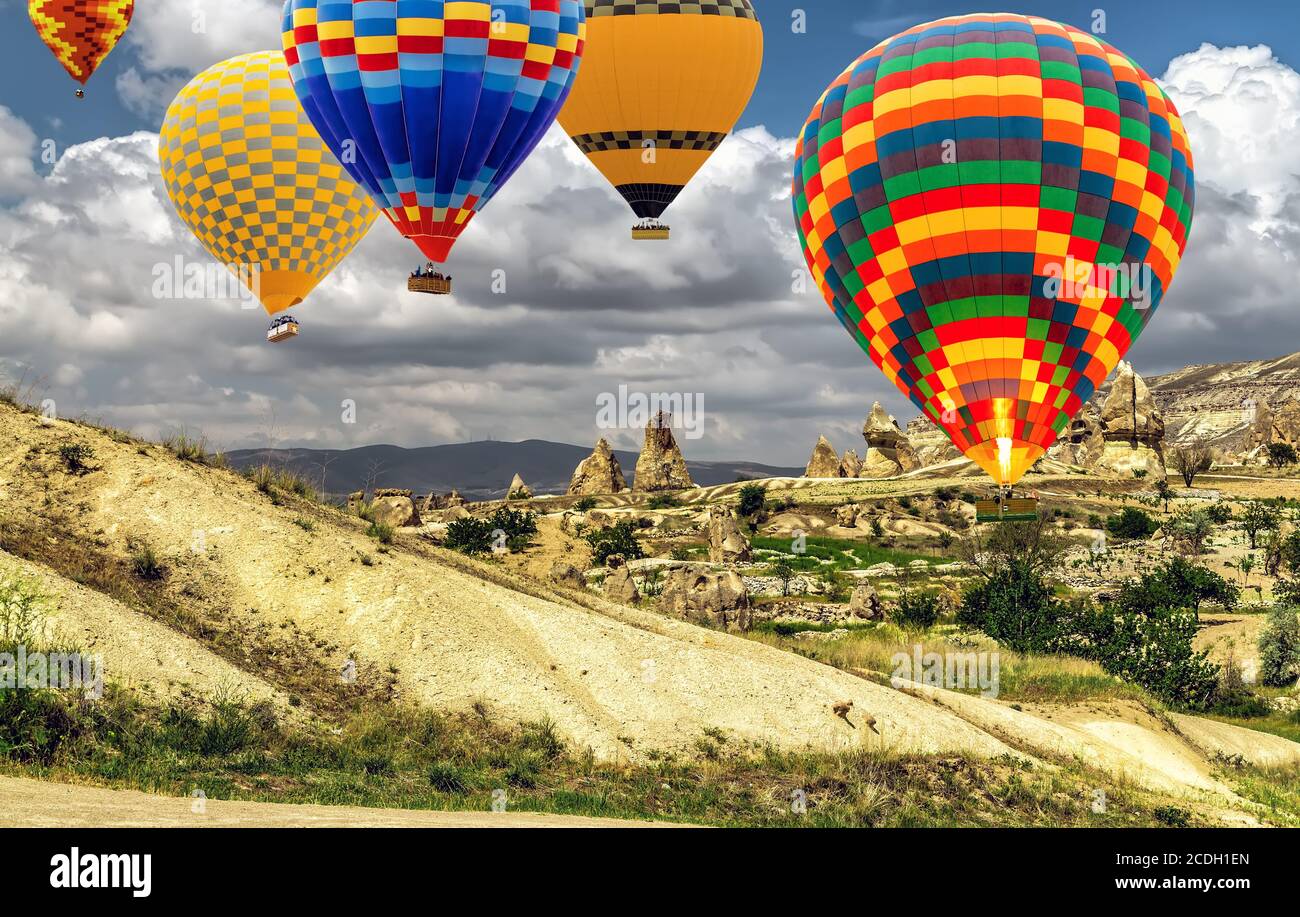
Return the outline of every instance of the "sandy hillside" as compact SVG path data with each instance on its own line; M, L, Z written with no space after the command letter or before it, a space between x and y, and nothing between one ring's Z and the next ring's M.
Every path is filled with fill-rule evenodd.
M900 691L773 647L606 602L593 595L563 594L497 566L449 554L408 532L384 552L355 518L286 495L269 495L229 472L177 460L167 449L0 407L0 525L27 533L26 540L4 536L35 560L55 564L70 542L118 560L147 543L162 557L167 576L149 587L204 620L197 634L214 633L211 647L41 569L25 566L57 600L59 625L103 650L107 667L132 681L206 688L233 680L252 693L278 697L275 669L249 664L222 634L244 635L245 642L286 634L305 660L331 678L351 659L367 671L391 674L401 699L455 709L480 701L513 720L552 719L566 738L607 758L636 758L656 749L690 748L707 728L758 744L829 750L866 746L902 752L955 753L984 758L1012 755L1044 764L1078 759L1129 785L1239 807L1216 762L1222 748L1236 748L1246 761L1300 765L1300 745L1235 727L1159 719L1140 710L1031 711L997 701L946 692ZM94 450L86 474L69 474L58 450L79 443ZM831 705L852 699L852 723L834 716ZM22 566L8 558L0 571Z

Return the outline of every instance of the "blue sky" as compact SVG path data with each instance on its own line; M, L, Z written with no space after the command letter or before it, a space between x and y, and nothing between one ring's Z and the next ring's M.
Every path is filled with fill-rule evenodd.
M880 3L857 0L755 0L764 25L766 45L764 72L741 127L763 124L779 136L793 136L820 92L839 72L874 43L918 22L985 9L969 3L934 0L889 0ZM26 14L26 0L0 0L0 35L4 35L4 54L0 56L0 86L6 87L0 100L37 130L62 146L107 134L123 134L137 129L156 130L159 118L133 112L124 105L113 84L127 69L140 64L140 49L124 39L90 83L87 100L75 99L73 83L37 38ZM1136 59L1148 71L1158 76L1174 56L1196 49L1202 41L1211 40L1219 46L1269 44L1282 62L1300 66L1300 27L1296 26L1297 9L1293 0L1238 0L1234 2L1142 0L1107 8L1107 40ZM1075 0L998 6L998 10L1041 15L1087 29L1099 0ZM156 3L185 4L187 0L137 0L136 21L151 14ZM795 10L806 11L807 31L797 35L792 28ZM196 71L216 61L202 61Z
M177 218L158 177L155 134L168 101L194 74L228 56L279 46L278 0L139 0L130 32L90 83L84 101L27 21L26 0L0 0L0 378L35 377L63 416L89 416L152 437L186 429L225 449L267 444L341 446L388 442L411 446L492 437L590 443L603 434L618 448L637 448L641 431L597 429L596 398L605 391L702 394L706 436L687 445L688 457L802 464L822 432L840 449L862 447L861 422L877 399L904 422L917 413L843 332L816 291L797 292L790 279L804 268L788 200L793 139L825 85L876 42L918 22L979 9L947 2L756 1L767 39L763 75L738 129L672 207L675 243L655 247L630 242L625 204L556 128L456 247L457 295L438 302L404 291L417 251L383 219L300 310L305 335L288 348L264 344L265 315L223 300L161 299L151 292L158 265L210 260ZM1133 0L1107 9L1105 38L1162 81L1183 114L1196 158L1197 206L1188 251L1169 295L1129 357L1146 376L1191 364L1278 357L1300 345L1300 168L1300 42L1294 0L1242 0L1226 3ZM1013 7L1087 28L1101 0L1059 1ZM356 401L357 424L340 423L339 403ZM489 290L496 271L509 274L508 293ZM796 7L807 12L807 33L791 31ZM54 140L57 165L39 160L45 140Z

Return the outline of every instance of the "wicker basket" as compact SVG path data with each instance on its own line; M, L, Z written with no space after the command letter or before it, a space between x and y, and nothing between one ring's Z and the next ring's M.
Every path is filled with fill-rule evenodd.
M640 229L634 228L632 231L632 238L639 241L650 240L668 240L670 237L670 229L666 227L655 229Z
M408 291L438 295L449 295L452 291L451 279L425 276L411 276L408 280Z

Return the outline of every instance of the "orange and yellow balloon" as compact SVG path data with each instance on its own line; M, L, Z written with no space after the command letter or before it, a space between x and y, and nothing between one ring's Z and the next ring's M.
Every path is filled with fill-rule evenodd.
M116 45L129 26L134 8L134 0L28 0L29 16L42 40L74 80L84 86L98 67ZM78 90L78 97L85 93Z
M975 14L921 24L875 46L835 80L816 104L799 140L793 182L794 217L812 275L836 316L878 367L966 454L1002 485L1012 485L1048 449L1137 339L1168 290L1187 244L1194 203L1194 170L1188 137L1172 101L1137 63L1091 34L1047 19L1009 14Z
M240 56L209 68L184 87L168 109L159 136L160 166L166 189L179 215L212 256L242 278L253 277L253 291L271 315L299 304L361 240L376 218L377 210L326 147L300 107L281 52L264 51Z
M686 3L669 0L586 0L587 43L582 66L559 120L566 133L642 219L658 219L728 135L742 115L756 86L762 64L763 34L750 0L702 0Z

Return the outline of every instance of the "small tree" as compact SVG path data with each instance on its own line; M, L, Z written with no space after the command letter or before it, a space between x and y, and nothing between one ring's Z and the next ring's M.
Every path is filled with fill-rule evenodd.
M1250 550L1256 550L1258 536L1263 532L1275 529L1279 526L1281 519L1281 512L1279 507L1271 503L1258 500L1252 500L1246 504L1245 511L1242 517L1241 524L1249 539Z
M1294 531L1281 541L1279 551L1281 564L1293 575L1300 575L1300 531Z
M1300 622L1295 608L1283 604L1274 608L1260 636L1258 645L1260 654L1260 676L1263 684L1273 687L1290 687L1300 681Z
M1280 469L1289 465L1296 464L1300 458L1295 447L1288 443L1270 442L1266 446L1268 464L1272 467Z
M1169 513L1169 502L1172 496L1172 489L1167 478L1162 478L1155 483L1155 489L1157 496L1163 501L1165 513Z
M773 575L777 577L782 586L782 596L789 597L790 583L796 573L794 568L787 559L783 558L775 563L772 568Z
M1213 530L1213 523L1209 514L1203 510L1191 510L1178 514L1166 527L1182 551L1195 557L1199 557L1203 553L1205 545Z
M1172 454L1172 462L1173 466L1183 479L1186 487L1192 487L1196 476L1204 472L1209 471L1213 463L1213 453L1209 446L1198 440L1193 440L1187 444L1176 447Z

